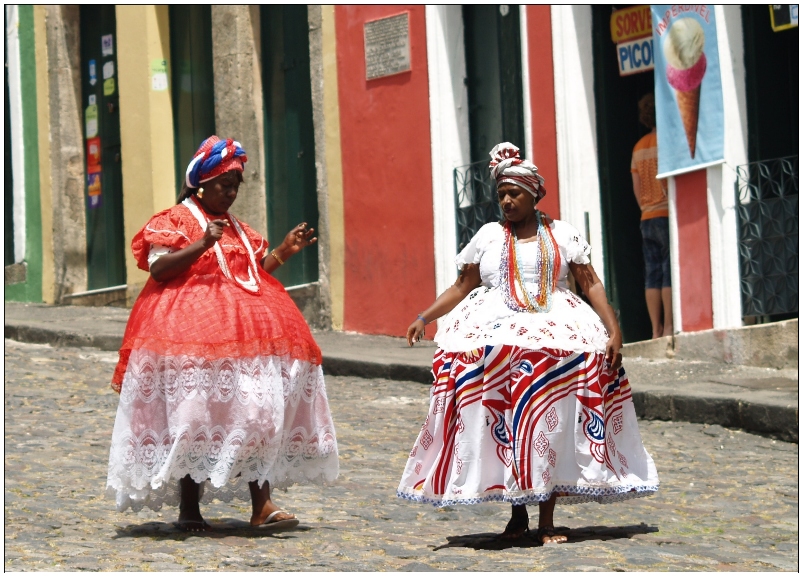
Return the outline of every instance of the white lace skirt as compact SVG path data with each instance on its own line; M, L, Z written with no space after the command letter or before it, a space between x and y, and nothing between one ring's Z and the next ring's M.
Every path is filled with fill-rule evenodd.
M184 356L163 356L147 350L132 351L123 382L111 444L106 494L115 498L118 510L160 509L164 504L177 505L180 497L178 480L188 475L201 485L201 502L250 498L248 481L270 482L271 487L280 488L296 483L332 482L339 475L337 446L321 366L278 356L213 360Z

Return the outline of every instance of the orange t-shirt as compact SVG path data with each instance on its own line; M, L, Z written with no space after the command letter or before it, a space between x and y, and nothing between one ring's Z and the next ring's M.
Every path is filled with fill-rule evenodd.
M657 171L657 137L656 132L652 132L639 139L633 150L631 165L631 172L640 175L640 194L636 197L642 212L641 220L668 216L668 204L665 180L656 179Z

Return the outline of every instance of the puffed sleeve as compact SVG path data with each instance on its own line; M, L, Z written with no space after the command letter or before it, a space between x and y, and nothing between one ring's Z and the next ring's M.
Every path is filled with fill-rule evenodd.
M582 235L576 228L564 221L555 220L554 236L561 248L568 262L572 262L578 264L590 264L589 258L591 250L590 246Z
M487 245L487 240L492 227L498 227L498 223L489 223L481 227L471 239L461 252L455 257L455 262L459 271L467 264L479 264L483 253Z
M150 266L149 257L153 246L163 247L172 252L182 249L201 237L203 233L200 227L188 211L182 206L178 205L158 213L151 218L148 222L134 237L132 241L132 252L140 269L148 271Z

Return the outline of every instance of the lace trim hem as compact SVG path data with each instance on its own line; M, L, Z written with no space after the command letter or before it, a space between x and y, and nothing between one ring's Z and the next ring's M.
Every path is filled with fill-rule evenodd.
M544 502L550 499L554 493L558 495L556 503L569 505L590 502L595 502L603 504L617 502L652 495L658 491L659 484L652 485L624 485L615 487L599 488L563 485L559 485L546 492L526 491L512 493L502 490L489 491L479 496L462 498L431 497L420 493L416 493L410 489L397 489L397 497L410 501L428 504L438 507L457 505L472 505L487 502L505 502L514 505L523 505Z
M332 485L339 475L339 466L336 452L332 452L309 465L292 469L274 470L266 474L261 474L256 471L243 470L240 476L223 482L219 487L210 479L192 479L200 484L200 502L205 505L215 501L229 503L235 500L250 501L249 482L257 481L261 484L266 481L270 483L271 490L279 489L284 490L295 484L313 484L325 486ZM178 473L156 488L149 486L140 490L124 484L117 478L109 478L105 490L106 497L116 501L117 512L123 512L130 508L135 513L146 507L156 512L164 506L177 506L180 502L180 486L178 481L187 474Z

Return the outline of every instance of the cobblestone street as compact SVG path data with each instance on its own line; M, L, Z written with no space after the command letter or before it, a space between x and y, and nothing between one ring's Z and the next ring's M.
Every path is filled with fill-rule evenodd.
M278 504L301 518L299 530L269 535L248 528L249 502L217 503L203 508L205 518L220 529L205 536L187 535L172 527L177 509L119 513L104 493L109 446L118 396L107 386L118 355L87 348L58 348L5 340L5 570L10 571L74 570L133 571L438 571L596 571L798 571L798 445L716 426L676 422L640 421L644 443L657 465L661 486L657 496L608 505L557 506L556 525L570 528L568 545L543 547L526 538L509 544L494 540L492 534L502 531L509 516L509 506L500 504L438 509L397 499L394 493L409 451L427 411L428 387L409 382L329 376L327 386L340 449L340 476L334 487L300 486L273 495ZM530 526L536 526L537 507L530 507Z

